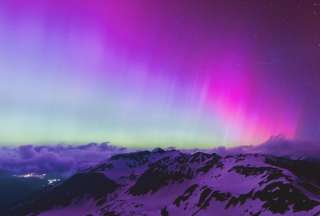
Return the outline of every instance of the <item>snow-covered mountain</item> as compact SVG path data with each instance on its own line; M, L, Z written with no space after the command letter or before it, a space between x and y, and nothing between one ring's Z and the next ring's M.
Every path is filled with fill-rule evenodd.
M62 182L48 188L11 208L7 214L11 216L33 215L48 216L138 216L180 216L206 215L229 216L252 216L283 215L302 216L306 215L315 216L320 215L320 166L317 162L304 160L296 160L260 154L243 154L226 156L222 157L216 154L209 154L200 152L189 154L174 150L165 151L161 149L156 149L152 151L144 151L115 155L105 162L77 174Z

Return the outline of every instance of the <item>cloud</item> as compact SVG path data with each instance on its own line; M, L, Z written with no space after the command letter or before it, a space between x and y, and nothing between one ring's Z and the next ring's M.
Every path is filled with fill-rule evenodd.
M33 145L25 145L17 147L0 147L0 170L6 170L18 174L32 172L40 174L45 173L49 173L67 176L75 172L95 165L106 160L112 155L122 153L129 152L129 149L116 147L107 143L98 144L94 143L83 145L43 145L39 146ZM193 153L199 151L210 153L214 152L222 156L236 154L256 153L269 154L277 156L304 157L317 158L320 154L320 143L312 142L305 142L297 140L289 140L279 136L271 138L262 144L253 146L241 146L229 148L225 147L220 147L209 149L184 149L183 151L187 153ZM138 149L130 149L130 151L134 151Z
M94 165L105 160L115 154L127 152L127 149L113 146L107 143L98 144L94 143L83 145L61 145L45 146L25 145L17 147L0 147L0 169L10 171L16 173L25 173L29 172L42 173L49 173L61 175L68 175L74 172Z
M229 148L225 147L220 147L212 149L211 151L221 155L239 154L254 153L268 154L278 156L282 156L300 158L298 157L318 158L320 154L320 143L311 141L291 140L287 139L281 136L276 136L271 138L265 142L259 145L251 146L241 146Z
M319 157L320 153L320 143L311 141L291 140L284 139L275 137L270 139L266 142L260 145L253 148L254 151L269 154L280 156L302 157Z

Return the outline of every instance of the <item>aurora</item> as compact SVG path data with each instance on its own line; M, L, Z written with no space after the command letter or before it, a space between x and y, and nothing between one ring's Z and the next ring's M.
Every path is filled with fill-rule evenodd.
M131 147L173 146L183 148L226 146L261 143L272 136L282 135L288 138L305 139L318 139L317 130L320 124L320 117L316 114L319 107L320 32L319 23L320 8L308 2L301 1L293 7L283 7L279 4L264 3L253 1L178 1L119 0L115 1L91 0L64 1L60 0L6 0L0 2L0 140L2 145L69 143L74 144L109 141L115 145ZM315 14L309 13L311 7Z

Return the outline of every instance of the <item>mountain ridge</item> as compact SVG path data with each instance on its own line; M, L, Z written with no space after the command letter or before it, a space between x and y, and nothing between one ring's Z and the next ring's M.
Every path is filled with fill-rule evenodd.
M159 215L163 216L174 215L210 215L213 211L218 215L226 216L241 215L245 216L290 215L307 215L316 216L320 215L320 179L316 171L320 166L312 161L298 160L262 154L239 154L223 156L201 152L189 153L184 153L177 150L169 150L157 149L153 151L143 151L114 155L106 161L76 174L70 178L42 192L40 197L35 197L11 208L7 214L11 216L30 215L52 216L57 215L111 216L116 215ZM55 191L63 191L53 199ZM45 205L42 200L53 200ZM69 193L74 194L67 199ZM85 180L78 179L81 175ZM62 203L60 199L68 201Z

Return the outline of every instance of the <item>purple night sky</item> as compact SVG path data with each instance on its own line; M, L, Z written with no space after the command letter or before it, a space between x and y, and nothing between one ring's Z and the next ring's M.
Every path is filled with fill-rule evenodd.
M22 144L77 143L110 141L115 144L130 147L173 146L190 148L262 143L271 136L282 134L287 138L318 142L320 136L320 17L320 1L306 0L285 0L281 1L265 0L220 0L134 0L68 0L3 0L0 4L0 118L3 125L0 130L0 144Z

